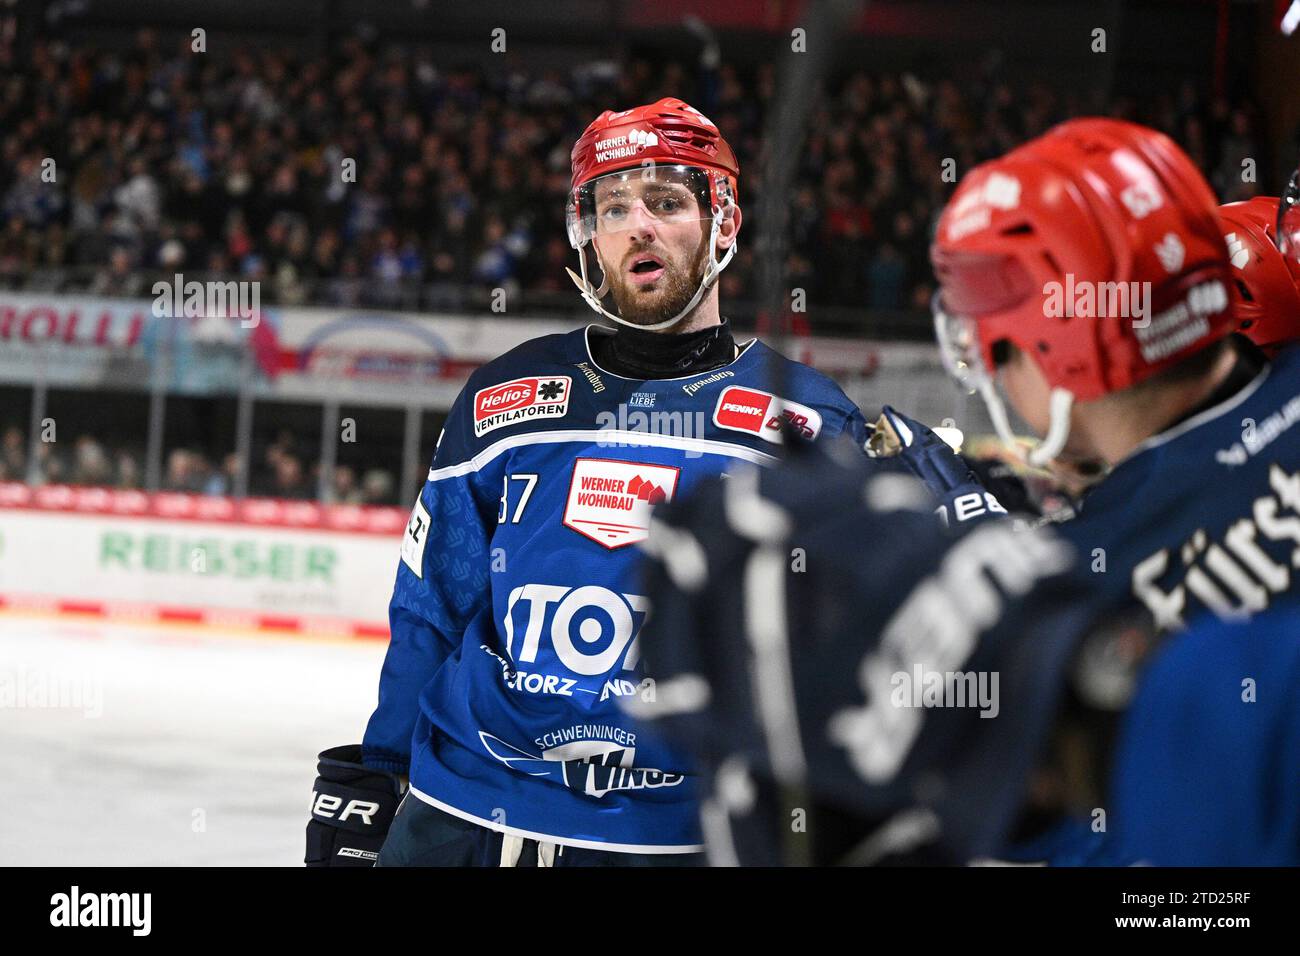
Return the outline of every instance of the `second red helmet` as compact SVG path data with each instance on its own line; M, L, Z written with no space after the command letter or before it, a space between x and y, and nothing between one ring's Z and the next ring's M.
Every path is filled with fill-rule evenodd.
M1220 206L1219 214L1232 270L1235 315L1238 321L1238 330L1261 348L1270 353L1293 341L1300 340L1300 265L1282 255L1277 245L1275 233L1279 200L1275 197L1257 197L1250 200Z

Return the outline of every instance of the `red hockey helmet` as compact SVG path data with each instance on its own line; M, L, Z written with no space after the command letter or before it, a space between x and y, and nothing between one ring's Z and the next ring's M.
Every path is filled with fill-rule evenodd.
M636 326L643 329L660 329L675 323L694 308L736 252L733 241L719 260L716 254L717 231L736 204L739 169L734 153L711 120L678 98L664 98L652 104L618 112L606 111L590 124L572 148L572 186L565 218L571 246L579 252L580 275L567 270L590 307L616 322L627 324L622 318L605 310L599 302L608 291L607 279L597 290L588 279L585 249L599 231L619 228L613 216L598 216L597 195L607 193L649 200L650 194L663 195L671 193L695 199L693 204L654 207L672 209L675 217L684 216L712 224L708 265L693 298L679 314L656 324Z
M1270 354L1289 342L1300 339L1300 264L1283 256L1275 240L1280 200L1272 197L1257 197L1247 201L1220 206L1219 213L1233 275L1234 312L1238 321L1237 329Z
M1288 266L1294 270L1300 268L1300 167L1296 168L1278 201L1274 238L1279 249L1288 262Z
M1104 117L1067 121L999 159L980 165L964 177L942 214L930 255L941 287L935 298L936 331L947 367L961 383L982 393L1001 437L1015 448L1003 403L993 387L994 345L1008 341L1035 359L1052 389L1051 427L1029 460L1040 465L1060 453L1068 436L1070 405L1128 388L1173 365L1231 331L1229 268L1212 191L1187 155L1162 133L1134 124Z
M734 153L711 120L680 99L668 97L651 104L619 112L606 111L590 124L575 144L571 154L572 186L576 188L602 175L631 167L635 168L648 164L696 166L712 173L712 185L725 179L733 196L738 186L739 168ZM711 197L713 203L720 201L716 190Z

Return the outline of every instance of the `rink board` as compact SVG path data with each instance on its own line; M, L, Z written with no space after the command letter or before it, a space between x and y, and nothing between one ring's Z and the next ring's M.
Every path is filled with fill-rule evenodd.
M402 515L387 513L344 522L351 530L340 529L337 514L288 512L272 503L239 503L229 517L213 518L220 507L200 499L188 512L174 500L160 504L157 496L144 496L147 505L134 514L112 513L113 501L99 502L100 508L55 509L49 500L0 508L0 608L97 616L111 619L209 625L225 629L291 631L326 636L387 637L387 605L395 572Z

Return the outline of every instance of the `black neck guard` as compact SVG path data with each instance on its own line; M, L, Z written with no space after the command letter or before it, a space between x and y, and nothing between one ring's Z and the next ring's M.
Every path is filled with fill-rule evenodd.
M593 358L597 365L611 373L629 378L648 380L679 377L708 371L729 363L736 357L736 346L727 321L723 319L721 324L682 334L658 333L622 326L614 330L595 328L590 330L588 338Z

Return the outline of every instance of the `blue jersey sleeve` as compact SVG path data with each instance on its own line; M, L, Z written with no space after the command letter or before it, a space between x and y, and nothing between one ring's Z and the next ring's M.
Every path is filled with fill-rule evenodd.
M398 772L407 772L420 691L458 645L468 622L490 601L488 543L498 502L490 491L482 487L472 465L473 446L470 437L467 389L454 405L438 444L430 474L413 508L403 539L389 612L390 642L381 673L378 706L370 718L363 741L363 761L367 766Z
M849 436L858 448L865 451L866 445L870 434L870 430L863 413L860 409L854 406L851 411L845 424L844 433Z
M1129 859L1156 865L1189 866L1300 865L1300 711L1294 691L1300 682L1300 612L1293 608L1244 623L1219 622L1205 616L1191 631L1173 637L1145 675L1118 742L1112 784L1113 836Z

